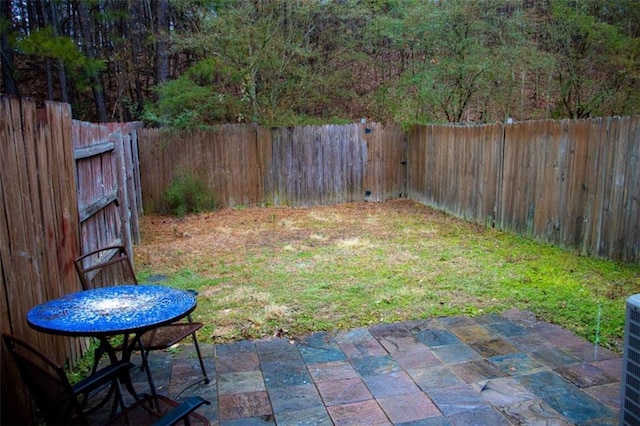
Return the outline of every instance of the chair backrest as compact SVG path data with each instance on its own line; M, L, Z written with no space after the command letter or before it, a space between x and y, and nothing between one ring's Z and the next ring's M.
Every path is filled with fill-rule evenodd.
M53 425L84 424L86 420L83 415L81 408L70 383L62 366L29 344L13 336L3 333L3 339L17 367L19 372L33 399L39 412L46 424Z
M137 284L132 262L124 246L117 245L98 249L85 254L75 259L74 264L80 278L82 285L85 290L102 287L112 286L118 284Z

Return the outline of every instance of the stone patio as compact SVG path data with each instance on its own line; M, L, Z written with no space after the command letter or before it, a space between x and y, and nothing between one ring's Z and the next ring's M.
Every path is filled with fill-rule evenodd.
M476 317L452 317L380 325L337 333L316 333L294 341L278 338L219 345L202 345L211 382L206 385L201 381L200 369L192 347L183 344L175 353L152 353L150 360L158 391L175 399L198 394L212 403L198 410L216 425L391 425L509 425L513 424L548 425L618 425L622 360L620 355L594 345L557 326L539 321L529 312L512 310L502 315L487 315ZM142 373L134 377L140 390L149 390Z

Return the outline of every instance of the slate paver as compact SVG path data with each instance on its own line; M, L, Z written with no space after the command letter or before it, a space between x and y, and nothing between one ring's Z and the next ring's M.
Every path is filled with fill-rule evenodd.
M326 426L332 426L333 423L325 407L313 407L306 409L280 412L275 415L276 424L283 426L296 426L303 425Z
M475 409L459 412L449 417L449 421L454 425L485 425L500 426L511 425L512 423L505 418L499 411L492 407L486 406Z
M246 418L250 418L268 415L273 415L272 410L267 393L264 391L259 392L241 393L226 395L220 395L218 399L219 407L219 416L221 420L225 420Z
M312 384L306 385L282 387L271 389L268 392L273 411L276 414L288 411L298 411L312 408L325 407L316 387Z
M556 372L580 388L584 388L607 384L615 382L614 378L610 377L602 370L595 365L591 364L575 364L555 369Z
M432 349L438 347L456 344L459 345L464 344L456 335L451 332L447 330L441 329L427 329L420 331L417 335L417 339Z
M499 408L505 417L514 424L521 425L531 424L532 425L546 425L569 426L575 424L564 417L557 411L544 401L540 399L533 399L513 403Z
M432 399L439 409L444 415L449 416L468 411L472 411L489 406L489 403L482 399L477 391L475 391L472 387L466 384L443 388L434 388L427 391L428 396Z
M620 410L620 399L621 387L619 382L609 384L597 386L584 389L585 392L608 406L613 410L617 412Z
M494 338L486 340L476 340L469 343L470 347L485 358L489 358L495 356L505 355L520 352L520 350L512 344L501 338Z
M528 355L523 353L517 353L513 354L492 357L487 360L494 364L505 373L511 376L520 375L540 370L544 367Z
M413 379L423 391L428 391L429 389L444 388L462 384L465 383L453 370L445 366L439 366L435 367L428 367L426 368L409 370L408 372Z
M529 352L529 355L535 360L552 369L563 367L579 363L582 361L569 353L561 349L555 348L549 348L547 349L542 349Z
M376 325L337 333L321 332L293 339L271 338L253 341L246 340L220 345L201 345L211 382L204 385L192 347L183 344L175 354L151 352L150 361L158 392L178 399L192 395L201 395L212 403L197 410L217 425L349 425L353 424L427 426L482 424L549 424L560 425L583 424L617 424L622 363L621 357L609 350L596 346L555 325L537 321L534 314L513 309L502 314L489 314L476 317L459 316ZM149 391L144 374L134 370L134 385L142 392Z
M497 378L507 376L503 371L493 364L484 359L478 360L460 363L449 366L460 378L470 384L489 379Z
M482 359L481 355L472 348L464 344L454 344L452 345L439 346L431 348L435 355L439 358L446 364L452 364Z
M350 363L345 361L333 361L335 362L330 362L308 365L308 370L310 375L315 383L329 382L344 379L355 378L359 378L358 374Z
M356 358L351 361L355 369L360 375L364 377L390 373L399 371L401 366L389 355L383 355L381 356L370 356L362 358Z
M557 411L561 413L569 420L577 424L584 423L601 419L615 417L615 413L607 406L586 393L578 390L571 390L570 392L548 396L543 399Z
M410 393L385 397L377 399L378 403L391 421L395 424L421 420L442 415L440 411L427 395L419 391Z
M465 325L461 326L457 325L455 327L449 328L456 336L466 343L470 343L482 341L486 341L495 338L494 334L479 324L472 323Z
M517 379L512 377L503 377L505 378L490 379L485 381L477 382L473 387L479 391L481 397L496 407L503 407L518 404L537 399L537 396L530 391L526 387L519 383Z
M220 395L224 395L236 393L257 392L266 390L263 376L261 371L248 371L244 372L237 372L217 375L218 392Z
M497 322L486 324L485 327L490 330L501 336L505 337L509 337L522 336L528 334L529 330L525 327L521 325L515 323L511 321L505 321L503 322Z
M412 346L412 349L405 351L399 351L391 354L393 358L403 369L407 370L425 368L443 365L443 362L436 356L432 350L421 344L421 346Z
M357 377L358 378L352 378L319 383L317 385L320 394L326 406L342 405L356 402L360 402L373 399L373 396L361 378Z
M451 422L447 418L443 416L439 416L435 417L431 417L424 419L414 421L398 423L397 426L451 426Z
M295 362L286 361L282 362L270 362L261 364L265 385L269 388L310 384L311 380L306 366L301 362Z
M392 424L386 415L375 400L368 400L366 401L328 407L326 407L332 419L336 425L355 425L359 424L376 425L390 425Z
M376 399L419 392L420 390L418 386L405 371L399 371L381 375L368 376L363 378L364 381L370 391Z
M216 370L218 374L252 371L259 371L260 365L257 352L241 352L230 354L226 354L217 358L216 359Z

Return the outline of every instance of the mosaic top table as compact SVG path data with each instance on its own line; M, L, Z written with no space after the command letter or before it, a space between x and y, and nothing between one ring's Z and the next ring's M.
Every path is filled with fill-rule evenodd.
M121 285L112 287L99 288L68 294L56 299L45 302L32 308L27 314L28 325L36 330L50 334L69 336L98 338L113 364L117 361L116 351L109 341L109 336L124 335L122 359L129 361L136 342L141 342L140 337L144 332L159 326L172 323L190 314L196 307L196 298L192 292L156 285ZM156 392L148 367L147 374L152 393ZM130 333L136 336L129 340Z
M123 285L111 287L100 288L72 293L36 306L28 312L27 319L30 326L39 331L56 335L101 337L124 334L139 334L158 326L171 323L186 316L196 308L196 300L193 294L187 291L156 285Z

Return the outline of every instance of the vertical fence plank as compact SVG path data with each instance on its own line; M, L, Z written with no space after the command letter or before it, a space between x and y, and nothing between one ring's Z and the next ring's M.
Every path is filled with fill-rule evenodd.
M624 259L636 259L640 264L640 218L640 186L640 116L624 118L628 124L627 126L629 130L628 137L629 142L626 157L627 160L626 167L624 209L625 216L623 221L624 225L621 230L624 242Z
M35 104L2 96L3 136L0 143L2 193L3 231L8 238L2 241L3 287L2 311L9 319L2 322L2 331L12 333L27 340L36 346L46 348L50 355L62 360L76 356L83 347L83 342L36 333L26 325L25 316L31 307L46 300L78 289L78 282L72 267L72 254L78 247L77 207L73 171L73 147L71 137L70 109L68 105L47 103L45 109L46 121L37 122ZM19 399L13 402L22 409L16 412L26 415L29 411L28 405ZM16 395L14 388L9 392L3 379L3 395ZM15 388L15 382L9 384Z

